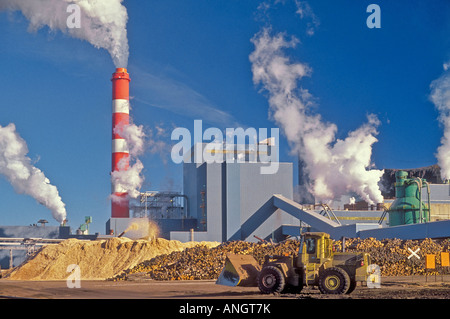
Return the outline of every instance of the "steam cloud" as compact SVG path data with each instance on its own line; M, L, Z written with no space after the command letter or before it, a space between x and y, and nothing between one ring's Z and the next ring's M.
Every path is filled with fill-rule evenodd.
M145 147L145 139L146 135L144 129L142 125L138 126L132 123L127 125L122 125L120 124L115 127L114 133L119 135L123 137L126 141L129 148L130 156L136 157L144 153Z
M445 71L442 76L432 82L430 86L431 90L430 99L434 104L439 113L439 120L443 127L444 133L441 139L441 144L437 150L436 157L441 170L441 178L445 180L450 178L450 77L449 64L447 63L443 65Z
M72 37L87 41L95 47L106 49L110 54L116 67L127 67L129 51L126 26L128 17L126 8L121 4L123 0L0 0L0 10L21 11L30 22L29 31L35 31L47 25L52 31L59 30L72 36ZM75 4L79 6L80 10L80 28L68 28L67 21L70 14L67 9L70 4Z
M126 170L122 170L126 164L125 160L121 160L118 164L119 171L113 171L111 174L111 178L115 185L119 185L128 195L128 197L134 198L138 197L140 193L139 189L140 189L143 183L144 179L141 174L141 172L143 169L143 164L139 159L135 159L135 163ZM118 201L120 202L123 198L113 195L112 193L111 197L113 201Z
M65 204L63 203L56 187L52 185L41 170L33 166L29 157L27 157L28 149L26 142L16 131L16 126L12 123L4 127L0 126L0 173L4 175L9 181L17 192L29 195L36 199L39 203L45 206L51 211L54 218L61 223L65 220L66 216Z
M130 159L130 167L126 170L123 169L127 163L123 158L118 164L120 170L111 172L111 178L113 183L120 186L131 198L137 198L140 193L140 189L144 181L144 178L141 173L144 167L142 163L137 157L145 152L145 139L146 135L142 125L138 126L132 123L127 125L118 125L113 131L123 137L126 141L129 149ZM122 198L112 195L111 196L112 200L120 201Z
M167 161L167 151L169 147L163 138L166 134L166 129L159 125L154 125L154 132L150 129L144 130L144 126L131 123L128 125L117 125L114 131L125 139L130 153L130 163L132 164L127 170L123 170L127 163L125 160L118 163L119 169L120 170L112 172L111 178L113 183L118 185L127 192L129 198L137 198L140 194L140 190L145 180L142 174L144 166L138 157L143 154L159 154L165 164ZM123 198L111 195L112 200L120 202Z
M251 39L255 48L248 58L252 64L253 81L256 85L260 84L269 94L270 115L282 129L288 140L294 153L299 155L305 164L305 170L311 181L310 190L319 201L329 201L346 194L355 194L370 204L379 203L383 201L378 183L384 171L372 169L371 159L372 145L376 142L377 128L380 122L375 115L368 115L367 123L349 134L344 140L336 139L337 125L323 122L319 114L313 114L311 107L313 105L312 96L309 91L297 86L297 82L304 77L310 75L312 71L308 65L300 63L292 63L282 50L295 47L298 42L297 38L286 39L282 32L272 37L270 28L264 28Z

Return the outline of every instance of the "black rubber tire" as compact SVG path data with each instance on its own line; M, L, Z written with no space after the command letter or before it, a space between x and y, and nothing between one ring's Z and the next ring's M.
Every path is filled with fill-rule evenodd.
M285 278L281 270L274 266L267 266L263 268L258 277L258 287L261 293L265 294L276 293L280 293L284 290L285 286Z
M348 294L352 293L355 289L357 285L356 281L353 279L351 279L350 285L348 291L345 293Z
M319 289L321 293L328 294L345 294L349 290L351 281L349 276L346 271L340 268L336 267L332 267L325 270L320 274L319 281Z

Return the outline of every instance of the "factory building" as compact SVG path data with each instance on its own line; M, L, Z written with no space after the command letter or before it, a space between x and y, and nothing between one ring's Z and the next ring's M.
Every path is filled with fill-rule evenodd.
M423 192L424 193L422 199L424 203L428 205L428 198L429 200L430 212L429 221L434 222L432 221L450 220L450 184L446 183L447 184L429 184L429 199L427 193ZM385 205L388 209L394 200L393 198L385 200Z
M430 184L430 208L431 206L430 213L430 221L446 220L450 219L450 184Z
M160 229L160 236L167 239L186 241L194 240L199 241L213 241L242 240L256 241L260 238L269 238L278 232L282 224L299 225L299 221L294 219L291 215L279 210L262 223L260 227L249 235L242 228L242 224L269 201L273 194L280 194L289 199L293 199L293 170L292 163L280 163L277 158L278 154L273 153L272 163L262 162L259 155L260 150L253 150L249 147L241 148L235 145L222 153L223 160L217 159L213 163L205 160L194 162L196 150L204 153L207 144L203 144L198 148L194 145L183 162L183 194L174 192L148 192L141 194L140 205L132 207L133 217L127 218L112 218L106 223L107 233L119 234L123 231L137 218L147 218L155 222ZM263 174L264 170L269 165L276 165L276 170L270 174ZM272 154L270 146L268 152Z
M386 210L395 198L376 205L369 205L361 200L351 203L350 196L345 196L326 205L314 202L314 198L307 194L303 197L309 199L306 204L295 198L298 205L294 203L286 205L287 201L294 199L293 174L293 163L282 163L276 158L277 170L272 174L262 174L261 169L269 164L260 160L260 150L256 150L247 145L243 148L235 145L230 149L222 150L221 159L207 162L202 156L196 156L196 152L206 153L208 144L200 144L193 147L185 156L183 166L183 193L171 192L146 192L141 195L141 206L130 208L134 216L130 218L111 218L107 224L107 230L116 235L125 230L135 218L148 218L155 222L161 230L160 236L167 239L173 239L182 241L203 240L224 242L230 240L240 240L253 241L272 238L276 241L289 236L295 236L302 230L319 230L302 220L297 213L304 210L321 215L335 223L333 227L339 228L336 234L348 229L348 234L354 236L358 231L372 229L385 228L390 226L389 218L395 213L386 214ZM450 184L429 184L430 203L431 211L429 221L450 220ZM390 180L391 171L387 171L384 176L385 180ZM305 176L299 176L299 182L305 182ZM201 157L202 161L194 160ZM424 194L423 202L427 200Z
M44 224L49 223L45 220L39 220L36 224L25 226L0 226L0 265L1 269L7 269L19 265L44 245L57 243L65 239L73 237L76 238L77 236L71 234L70 226L49 226ZM93 239L94 237L85 236L86 239Z
M275 194L280 194L290 199L293 199L293 170L292 163L281 163L274 157L277 167L276 171L272 174L262 174L262 169L270 164L259 161L258 150L247 150L241 163L236 160L240 154L237 146L232 149L235 160L225 160L225 156L230 153L223 152L224 160L219 162L209 163L203 161L197 164L187 159L183 165L183 182L184 194L188 199L188 209L191 217L197 219L197 227L194 234L194 240L211 240L216 241L241 240L256 241L256 237L265 238L272 236L277 229L283 224L300 224L293 217L280 210L267 219L254 233L244 235L242 224L257 211ZM188 232L179 232L173 231L170 238L184 241L189 240L192 234ZM189 155L195 157L195 147ZM205 150L206 144L203 144L201 150Z
M430 198L430 214L429 221L450 220L450 185L447 181L443 181L440 176L440 168L437 164L432 166L409 169L384 169L384 173L380 181L380 189L384 198L384 202L374 205L370 205L363 200L352 202L351 196L346 195L327 204L343 225L358 223L379 223L384 226L389 226L389 215L385 215L384 219L380 220L382 218L384 210L390 207L395 198L395 185L396 181L395 174L400 171L407 172L409 178L418 177L428 182ZM317 211L324 209L320 203L316 203L314 198L308 190L307 186L309 182L307 175L304 172L304 164L301 158L299 158L298 165L298 184L297 193L293 195L297 201L303 204L310 204L309 209ZM428 191L424 188L422 200L428 205L427 200L427 195Z

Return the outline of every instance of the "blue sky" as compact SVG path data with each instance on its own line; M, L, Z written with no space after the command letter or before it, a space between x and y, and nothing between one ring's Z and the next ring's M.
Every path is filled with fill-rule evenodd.
M142 156L146 181L142 190L182 190L182 167L170 162L170 133L176 127L193 128L194 119L202 119L205 126L272 128L276 124L268 118L268 97L253 84L249 56L254 49L251 38L268 24L274 32L285 32L287 37L294 36L300 41L297 46L286 51L292 61L307 64L312 70L311 76L301 79L301 86L308 89L317 101L315 111L338 127L337 137L342 138L365 122L367 114L374 113L380 120L378 142L374 144L372 160L377 168L411 168L436 164L435 153L442 135L434 105L429 101L430 83L443 73L443 64L450 60L450 3L445 0L426 1L336 0L309 1L316 20L309 16L301 17L296 13L296 1L270 2L271 6L265 13L257 9L261 1L245 0L180 0L148 1L124 0L129 18L127 27L130 52L128 68L130 75L131 115L136 123L156 133L156 127L164 129L165 135L158 137L168 144L164 152L148 152ZM15 123L18 132L27 141L30 157L58 189L67 209L69 224L75 230L84 220L84 216L94 216L90 230L103 233L110 211L111 111L111 76L115 68L108 53L87 43L44 28L34 32L28 32L28 21L19 13L0 12L0 56L3 75L0 79L2 98L0 125ZM0 209L0 225L29 225L44 217L53 225L58 225L46 208L27 195L16 194L6 179L0 178L2 201ZM368 29L366 7L372 3L379 4L381 11L381 29ZM297 183L296 158L290 154L287 142L281 137L280 160L294 162L293 184ZM315 29L312 36L307 31L312 25Z

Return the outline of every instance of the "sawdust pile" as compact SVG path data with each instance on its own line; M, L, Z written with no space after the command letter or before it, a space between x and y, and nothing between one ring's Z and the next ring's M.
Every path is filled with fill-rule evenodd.
M126 269L132 268L142 262L153 258L162 254L169 254L175 251L182 251L187 248L191 248L199 245L211 248L220 244L217 242L190 242L184 243L174 240L167 240L160 238L149 240L140 239L134 240L122 237L123 238L113 238L105 240L89 241L85 241L74 239L68 239L56 245L48 245L42 248L37 254L21 265L7 276L12 280L66 280L70 273L67 272L67 267L73 263L79 266L82 280L103 280L114 276Z

